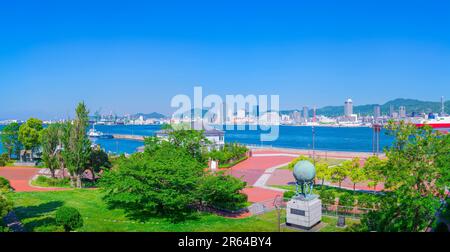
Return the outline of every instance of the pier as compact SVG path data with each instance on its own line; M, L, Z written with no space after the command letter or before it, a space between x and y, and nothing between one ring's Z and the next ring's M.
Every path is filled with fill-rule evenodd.
M114 139L121 139L128 140L141 141L143 142L145 137L144 136L136 135L132 135L118 134L114 134L112 135Z

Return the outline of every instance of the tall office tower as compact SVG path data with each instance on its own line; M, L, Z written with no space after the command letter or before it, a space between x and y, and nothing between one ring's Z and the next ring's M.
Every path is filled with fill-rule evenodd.
M445 115L445 111L444 98L445 97L441 96L441 115L444 116Z
M303 118L305 122L307 122L309 118L309 115L308 108L309 107L305 106L303 108Z
M380 105L375 105L374 108L374 118L379 118L381 115L381 109Z
M389 114L391 118L392 117L394 116L394 111L395 113L394 108L394 107L395 106L391 105L390 106Z
M351 99L350 98L346 100L344 104L344 114L346 117L350 117L353 113L353 104Z
M401 118L405 118L406 116L406 110L405 106L400 106L399 109L399 117Z
M299 123L301 120L301 114L300 112L296 110L297 111L292 112L292 117L295 123Z

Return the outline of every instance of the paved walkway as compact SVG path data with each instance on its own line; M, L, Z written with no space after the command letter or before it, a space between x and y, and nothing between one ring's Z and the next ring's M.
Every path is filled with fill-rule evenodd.
M287 185L296 183L291 171L279 168L286 165L300 155L307 155L312 153L309 151L292 151L264 150L253 150L253 155L246 160L229 169L228 173L247 182L247 187L242 191L248 195L248 201L253 203L272 199L281 194L286 190L270 187L274 185ZM361 158L361 164L364 165L364 159L372 154L368 153L336 152L325 152L316 152L316 155L322 157L335 158L350 159L356 156ZM348 189L353 189L353 183L347 179L342 182L342 187ZM356 184L356 190L374 190L370 188L366 184ZM378 185L376 189L378 191L383 189L383 185ZM325 182L326 185L333 186L337 185ZM318 184L322 181L316 181Z
M266 181L270 178L272 173L278 168L286 165L294 159L297 155L283 153L277 152L279 153L259 153L250 157L246 160L229 169L228 173L247 182L248 187L242 191L248 196L248 201L253 203L275 198L277 196L283 194L283 190L279 190L272 188L266 186Z
M33 177L37 175L40 169L41 168L21 167L0 167L0 177L4 177L10 181L11 185L17 192L32 191L46 191L67 190L63 188L47 188L35 187L30 185L30 181Z

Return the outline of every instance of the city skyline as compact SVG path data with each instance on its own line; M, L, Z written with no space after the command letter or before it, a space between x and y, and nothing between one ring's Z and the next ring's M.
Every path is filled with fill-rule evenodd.
M403 97L435 102L441 96L450 97L450 34L444 32L450 23L447 11L450 7L448 3L432 5L399 2L374 5L352 1L344 4L329 1L321 4L286 1L284 6L268 3L246 3L230 2L213 6L205 2L184 3L180 2L169 5L131 1L124 4L79 2L76 7L67 3L31 2L27 4L1 3L0 21L9 25L4 27L0 44L0 84L5 95L0 100L0 119L16 118L25 119L32 116L51 119L72 116L73 105L84 100L92 110L112 111L118 114L128 114L154 111L170 115L170 99L177 94L191 95L193 86L203 85L205 92L223 96L229 94L280 95L280 107L287 110L307 107L342 106L342 100L352 96L356 104L380 104L393 99Z

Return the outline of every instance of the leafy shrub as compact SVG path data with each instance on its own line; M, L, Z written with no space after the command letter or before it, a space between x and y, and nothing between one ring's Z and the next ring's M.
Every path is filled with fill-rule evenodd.
M69 232L74 230L83 226L83 220L78 210L72 207L68 207L64 206L59 208L56 212L56 216L55 218L57 225L62 226L66 232Z
M341 206L345 206L350 207L354 206L355 201L355 197L352 194L348 193L342 193L339 198L339 203L337 203Z
M36 186L47 187L70 187L70 179L68 178L52 178L44 176L38 176L33 182L32 180L32 184Z
M6 160L1 157L0 158L0 167L2 167L6 166L7 162Z
M319 194L321 200L324 204L333 205L335 204L335 200L336 196L334 192L331 190L321 190Z
M357 197L357 203L359 207L364 208L368 208L372 209L376 207L377 198L375 195L369 194L362 194Z
M218 174L216 175L208 175L203 177L199 182L197 190L197 196L202 203L202 204L210 206L218 209L227 210L237 210L244 207L247 201L247 196L240 191L245 188L246 183L234 177L229 175Z
M0 189L0 220L1 220L11 211L13 207L13 203L8 196L8 191L7 191L4 189Z
M291 198L294 196L295 196L295 192L293 191L286 191L283 193L283 197L286 198L290 199Z
M13 190L13 189L10 184L10 183L6 178L2 177L0 177L0 190L2 190L3 189L8 191Z
M229 167L228 164L234 164L239 162L245 160L245 156L248 150L248 148L242 145L235 143L226 143L221 150L213 150L208 153L208 157L214 160L218 160L219 162L220 167L227 168Z

